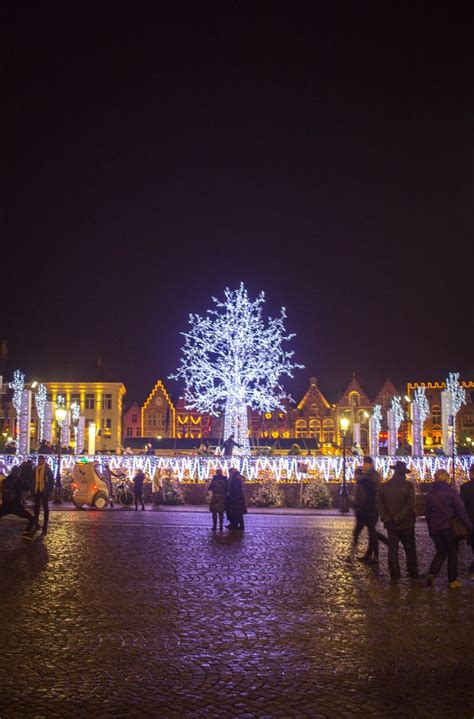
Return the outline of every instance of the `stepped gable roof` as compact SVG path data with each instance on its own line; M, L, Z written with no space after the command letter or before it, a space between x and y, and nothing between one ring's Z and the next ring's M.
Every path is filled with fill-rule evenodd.
M390 396L391 397L397 396L401 396L400 392L394 385L390 379L386 379L384 383L376 396L375 403L381 404L384 397Z
M320 409L325 411L330 408L330 404L320 390L317 384L317 378L311 376L310 381L310 386L301 400L296 407L301 410L304 409L312 404L316 403Z
M337 400L337 404L345 406L345 405L349 405L349 394L354 391L360 395L360 403L362 406L367 405L371 405L372 403L362 388L355 375L353 372L352 378L350 382L344 391Z
M171 410L175 412L175 407L162 381L163 380L157 380L153 389L144 403L142 407L142 412L146 409L153 399L157 394L161 394L166 400Z

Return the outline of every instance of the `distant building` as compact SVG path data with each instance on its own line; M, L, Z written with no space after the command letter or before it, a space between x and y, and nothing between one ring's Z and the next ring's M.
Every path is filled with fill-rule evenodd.
M430 407L430 413L425 422L423 435L425 450L439 450L442 445L441 410L441 393L446 387L445 382L433 381L426 382L408 382L407 387L407 393L410 398L418 387L425 387L426 396ZM466 404L462 406L456 418L456 431L458 444L466 450L472 451L471 446L474 442L474 381L461 381L461 384L466 391Z
M176 436L176 411L168 393L165 388L162 381L159 379L141 409L141 426L142 436L146 438L155 438L170 437L172 438Z
M123 415L123 434L122 432L124 446L126 444L127 439L141 437L143 437L141 419L141 409L138 404L139 403L134 402L131 407L126 410Z

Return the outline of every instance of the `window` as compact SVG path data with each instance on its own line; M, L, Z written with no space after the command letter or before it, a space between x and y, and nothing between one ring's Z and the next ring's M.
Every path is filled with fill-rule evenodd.
M137 426L136 431L136 437L140 437L140 430Z
M133 435L133 428L131 427L127 427L126 434L127 437L132 437Z
M136 414L133 414L131 418L132 423L135 424L137 423L138 418Z
M307 424L305 420L298 420L296 421L295 430L296 438L305 438L307 435Z
M323 420L323 435L322 439L324 443L334 443L334 424L332 420Z
M70 396L70 404L76 403L80 405L80 394L78 393L72 393Z
M85 397L85 409L94 409L95 407L95 399L94 394L86 394Z
M433 425L440 425L441 423L441 415L440 406L436 405L433 405L432 408L431 412L432 416L432 421Z
M101 421L102 427L104 429L111 429L111 419L102 419L102 423Z
M311 419L309 422L309 431L308 436L320 440L321 428L321 426L319 420Z
M354 393L351 393L349 398L350 404L353 407L359 407L360 403L360 397L358 393L356 392L352 392Z
M112 395L110 394L102 394L102 409L105 410L111 410L112 408Z

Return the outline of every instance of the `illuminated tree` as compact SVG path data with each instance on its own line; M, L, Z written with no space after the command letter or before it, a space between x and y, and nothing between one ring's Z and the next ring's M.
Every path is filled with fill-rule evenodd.
M286 333L284 323L286 317L285 308L281 308L281 316L263 321L262 306L265 301L264 291L260 293L255 301L251 301L242 282L236 291L226 288L223 302L213 297L215 309L208 310L205 316L189 314L190 331L181 333L186 337L179 368L172 378L184 381L187 408L215 415L224 412L224 441L231 435L241 447L239 454L249 454L250 450L248 435L248 409L266 412L276 409L284 410L283 401L289 397L279 382L282 375L293 376L292 371L303 366L292 362L293 351L284 350L283 343L288 341L295 335Z

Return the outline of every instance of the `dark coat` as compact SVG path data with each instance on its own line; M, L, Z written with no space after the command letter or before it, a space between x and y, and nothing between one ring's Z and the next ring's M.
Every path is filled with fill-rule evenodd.
M243 477L236 471L229 480L228 487L228 493L227 497L226 510L229 514L238 515L246 514L247 510L245 496L243 490Z
M463 501L468 515L470 519L472 524L474 525L474 478L461 486L460 491L461 497Z
M404 474L395 472L391 479L380 486L377 498L377 508L380 516L384 524L387 529L414 529L416 519L415 508L415 492L413 484L406 479Z
M134 488L134 492L138 494L142 493L143 489L143 485L145 478L145 476L143 472L139 471L133 478Z
M361 474L357 480L354 495L353 502L356 513L371 515L377 515L376 499L377 491L377 486L372 478L367 474Z
M52 471L49 465L45 461L45 475L44 479L45 489L44 491L46 496L49 497L53 491L54 485L54 476ZM35 467L31 476L29 488L31 494L35 495L36 483L36 467Z
M471 523L463 502L457 492L449 485L445 482L440 481L434 483L431 491L427 494L425 506L425 514L430 535L432 535L437 532L450 529L449 517L455 516L464 522L468 528L471 528Z
M209 490L212 494L209 508L211 512L224 512L226 508L228 485L228 479L222 475L215 475L212 479L209 486Z

